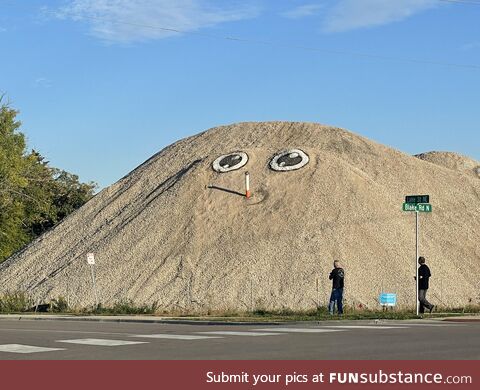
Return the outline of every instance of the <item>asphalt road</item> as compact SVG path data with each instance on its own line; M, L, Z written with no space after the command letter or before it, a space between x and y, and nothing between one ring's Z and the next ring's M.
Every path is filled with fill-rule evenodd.
M370 321L346 322L299 323L282 325L220 325L98 322L87 321L31 320L18 320L0 319L0 359L55 360L116 360L157 359L206 360L301 359L309 360L360 359L416 359L480 359L480 322L452 323L437 321L403 321L374 323Z

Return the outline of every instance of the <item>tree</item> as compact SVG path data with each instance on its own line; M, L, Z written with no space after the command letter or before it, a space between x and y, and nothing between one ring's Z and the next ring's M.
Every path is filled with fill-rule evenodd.
M50 167L48 161L38 152L33 150L27 154L25 137L19 130L21 124L16 119L18 112L10 108L8 104L2 104L2 98L0 95L0 262L14 252L55 225L72 212L83 205L93 196L96 184L92 182L88 183L80 183L78 176L57 168Z
M11 254L15 249L29 241L23 225L24 206L21 200L23 191L28 184L24 174L26 162L23 156L25 148L25 140L24 135L16 131L20 126L20 122L15 120L17 112L6 105L2 103L3 95L0 99L0 214L0 260Z

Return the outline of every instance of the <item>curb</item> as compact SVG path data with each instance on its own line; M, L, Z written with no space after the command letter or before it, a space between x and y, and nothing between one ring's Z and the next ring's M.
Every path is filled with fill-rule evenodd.
M28 315L16 314L0 314L0 320L25 321L74 321L124 323L141 323L164 324L199 325L222 325L243 326L250 325L254 326L271 325L300 324L311 324L323 322L331 322L338 323L334 320L315 321L317 320L307 321L236 321L200 319L183 319L158 317L112 316L83 316L61 315L51 315L47 314L43 315L27 314ZM370 323L375 322L387 323L393 321L405 322L406 325L409 321L416 322L418 321L423 322L427 321L438 322L480 322L480 316L472 316L468 317L456 317L438 318L416 319L395 320L385 319L376 320L370 319L351 320L351 322L359 323L364 322Z
M465 322L480 322L480 317L477 316L477 317L456 318L447 318L443 319L443 321L448 322L467 323Z
M129 318L123 317L104 317L94 316L90 317L84 316L51 316L17 315L0 315L0 320L33 321L77 321L104 322L127 323L143 323L166 324L202 325L237 325L241 326L248 325L258 326L265 325L280 325L285 323L283 322L266 321L262 322L257 321L253 322L239 321L202 320L190 320L157 318L137 318L133 317Z

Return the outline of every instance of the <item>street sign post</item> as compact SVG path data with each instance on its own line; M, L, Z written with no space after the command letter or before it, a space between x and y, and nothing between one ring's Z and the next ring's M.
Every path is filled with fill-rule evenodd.
M418 262L419 254L419 212L432 212L432 206L429 202L430 200L429 195L410 195L405 197L405 203L403 203L403 211L411 212L415 212L416 238L416 244L415 242L416 250L415 260L416 278L415 276L416 284L416 314L418 317L419 313L418 288L419 286Z
M98 296L96 286L95 273L94 269L95 265L95 258L94 253L87 253L87 262L90 266L92 279L94 294L95 298L96 308L98 308L99 304Z
M430 204L422 204L408 203L404 203L403 206L403 211L409 211L428 212L432 212L432 205Z

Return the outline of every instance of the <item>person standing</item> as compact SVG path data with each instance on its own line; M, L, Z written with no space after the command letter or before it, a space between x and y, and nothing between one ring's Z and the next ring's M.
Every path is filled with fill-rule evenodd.
M419 257L418 262L420 266L418 270L419 279L418 284L418 297L420 304L419 312L422 314L424 313L426 307L431 314L434 308L434 305L428 302L426 298L427 291L429 287L429 278L431 277L431 273L429 267L424 263L426 262L424 257Z
M334 261L334 268L329 275L329 279L332 280L332 290L329 305L329 311L332 316L334 314L335 302L337 306L337 310L339 315L343 314L343 294L345 273L338 260Z

